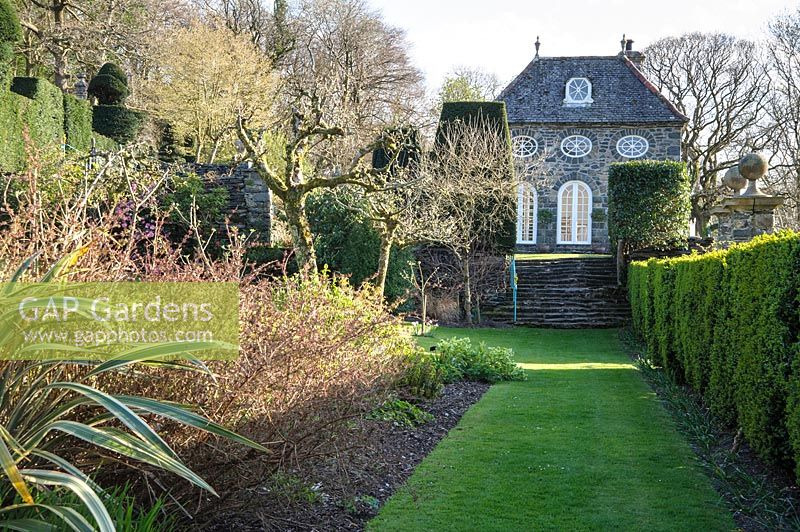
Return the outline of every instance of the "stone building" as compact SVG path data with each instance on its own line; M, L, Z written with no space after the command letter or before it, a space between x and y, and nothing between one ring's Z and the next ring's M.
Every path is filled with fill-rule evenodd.
M617 56L538 57L539 39L535 58L503 91L498 99L506 104L512 135L515 163L521 182L518 204L517 243L519 251L556 252L608 252L610 247L607 222L608 194L608 170L611 163L639 159L680 160L680 136L687 118L648 81L639 69L645 56L632 49L632 41L623 39L623 49Z

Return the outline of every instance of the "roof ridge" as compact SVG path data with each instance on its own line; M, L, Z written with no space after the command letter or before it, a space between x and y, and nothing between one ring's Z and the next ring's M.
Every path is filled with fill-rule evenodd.
M618 56L639 81L665 104L674 115L685 122L689 122L689 118L684 114L667 98L662 94L654 84L647 79L647 78L629 58L625 54L618 55Z

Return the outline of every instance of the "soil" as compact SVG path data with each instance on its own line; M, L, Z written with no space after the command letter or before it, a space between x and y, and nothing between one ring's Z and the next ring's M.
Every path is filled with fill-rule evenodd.
M218 514L201 529L214 532L241 531L363 531L368 520L375 516L382 505L408 478L416 467L459 421L462 416L490 387L485 383L461 382L446 386L441 395L435 399L419 403L418 407L434 415L434 419L415 428L384 421L364 421L357 431L358 444L342 452L339 456L299 469L285 471L257 488L248 490L240 500L238 509Z

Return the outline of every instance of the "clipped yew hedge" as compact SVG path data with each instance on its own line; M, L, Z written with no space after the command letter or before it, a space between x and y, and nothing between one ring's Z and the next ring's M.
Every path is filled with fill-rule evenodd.
M661 249L686 248L689 232L687 221L690 217L691 205L690 195L691 191L690 181L684 162L643 160L612 164L609 169L609 206L608 219L610 235L613 245L622 240L628 250L637 250L651 247Z
M632 263L629 273L628 287L635 330L646 342L653 363L664 367L675 380L686 383L703 395L712 411L728 424L740 426L750 446L765 460L780 465L794 464L800 479L800 328L800 233L784 232L761 236L748 243L713 253Z

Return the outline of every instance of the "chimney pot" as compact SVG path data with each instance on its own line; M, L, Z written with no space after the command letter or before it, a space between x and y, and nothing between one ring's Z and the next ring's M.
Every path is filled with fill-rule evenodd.
M628 51L628 52L633 50L633 42L635 42L631 39L627 39L626 41L625 50Z

